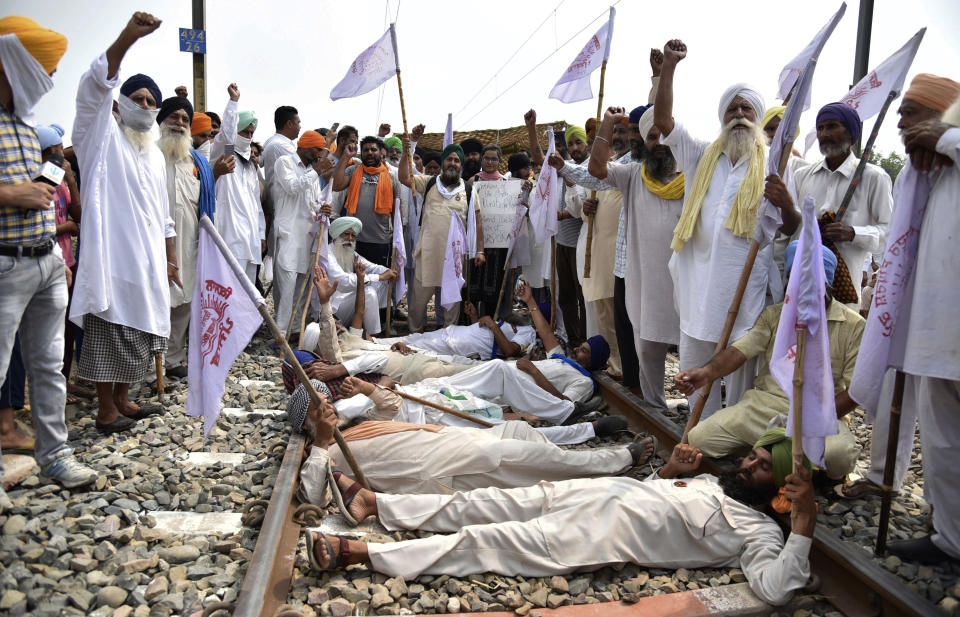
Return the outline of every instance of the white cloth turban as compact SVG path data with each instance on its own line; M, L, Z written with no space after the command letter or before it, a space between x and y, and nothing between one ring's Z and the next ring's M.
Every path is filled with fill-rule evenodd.
M744 83L737 83L727 89L721 97L718 109L718 116L722 125L724 116L731 102L738 96L743 98L748 101L755 113L758 122L765 112L766 108L764 99L760 92L748 84Z
M646 140L648 135L654 124L654 107L650 106L641 116L638 122L638 129L644 141Z

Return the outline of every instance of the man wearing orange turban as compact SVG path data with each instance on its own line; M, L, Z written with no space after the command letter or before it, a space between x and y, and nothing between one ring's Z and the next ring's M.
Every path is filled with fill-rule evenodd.
M34 456L43 474L67 488L83 486L95 481L96 473L75 460L66 442L67 434L63 411L66 399L66 384L61 368L63 360L68 271L56 241L56 213L51 204L55 191L53 186L32 181L39 173L41 162L41 146L30 119L33 106L53 85L50 77L66 47L66 38L23 17L0 18L0 132L5 160L0 175L0 269L4 274L0 279L0 385L5 380L16 333L20 330L25 368L31 378L31 407L33 423L37 430ZM14 506L0 485L0 512Z
M210 142L212 138L211 134L212 126L211 118L206 114L202 112L194 112L192 117L191 132L193 143L193 147L199 151L209 160Z

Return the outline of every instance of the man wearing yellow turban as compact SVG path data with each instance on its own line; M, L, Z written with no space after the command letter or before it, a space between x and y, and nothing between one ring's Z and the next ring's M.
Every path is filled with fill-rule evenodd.
M24 17L0 18L0 156L5 161L0 168L0 281L0 385L4 381L10 362L16 333L20 332L25 367L31 378L31 407L33 423L37 431L34 456L43 474L67 488L83 486L95 481L96 473L75 460L66 442L67 434L63 411L66 399L66 384L62 372L68 273L56 237L56 212L51 203L56 189L51 185L31 181L39 174L41 166L41 145L30 118L33 106L53 85L50 76L66 48L66 38ZM14 506L0 485L0 512Z
M670 245L674 252L669 263L680 322L680 369L700 367L711 360L752 241L759 205L764 192L765 140L760 121L765 108L763 98L757 90L745 84L734 84L723 93L717 110L722 129L720 137L711 143L695 139L684 126L673 119L673 83L676 66L687 54L686 44L672 39L664 46L664 60L655 105L654 123L662 135L660 143L670 147L685 178L684 205ZM748 281L731 337L736 340L745 334L765 306L769 271L772 266L772 246L768 244L760 249ZM751 387L756 363L750 360L726 379L727 405L736 403L744 392ZM782 207L784 233L792 233L799 222L799 214L792 208ZM720 388L713 388L704 408L703 417L708 417L720 408ZM698 391L689 400L692 408L699 395Z

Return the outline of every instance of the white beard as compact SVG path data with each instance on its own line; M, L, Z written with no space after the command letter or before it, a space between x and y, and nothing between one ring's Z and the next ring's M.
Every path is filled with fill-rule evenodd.
M332 251L337 262L346 273L354 273L355 257L355 244L342 241L340 238L337 238L332 245Z
M942 117L942 122L952 126L960 126L960 99L958 99L945 111Z
M138 152L142 152L154 144L155 138L152 130L144 131L138 131L126 125L120 120L119 125L125 137L132 147Z
M730 160L736 163L746 156L751 155L757 143L762 144L766 142L766 137L759 126L744 119L736 119L730 121L723 129L721 136L724 140L724 152ZM732 130L737 125L746 126L748 130Z
M158 147L167 159L175 162L184 159L189 156L192 145L192 138L184 132L176 132L172 127L165 125L161 125L160 130L161 136L157 143Z

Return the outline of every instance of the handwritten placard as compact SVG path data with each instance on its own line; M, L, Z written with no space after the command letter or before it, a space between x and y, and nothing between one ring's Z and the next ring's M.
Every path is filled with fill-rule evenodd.
M518 198L521 193L522 179L512 179L504 181L478 181L474 183L473 191L478 191L478 196L481 202L481 209L480 213L484 234L484 248L508 248L510 235L513 226Z

